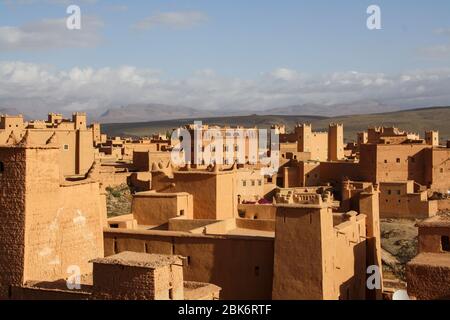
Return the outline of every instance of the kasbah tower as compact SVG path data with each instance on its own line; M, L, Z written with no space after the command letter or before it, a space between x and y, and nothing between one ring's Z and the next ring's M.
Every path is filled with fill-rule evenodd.
M67 278L69 266L78 266L82 275L91 272L92 266L88 261L103 255L103 242L101 231L104 224L104 201L99 194L99 183L92 180L86 180L81 183L73 182L61 183L60 147L54 134L45 145L35 144L27 133L20 143L0 146L0 161L2 169L0 176L0 210L3 223L0 227L0 297L5 298L11 296L12 286L22 286L27 280L40 281L53 281Z

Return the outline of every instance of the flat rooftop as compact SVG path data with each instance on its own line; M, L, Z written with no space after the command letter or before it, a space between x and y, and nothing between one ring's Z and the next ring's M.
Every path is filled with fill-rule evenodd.
M250 236L254 236L263 237L274 238L275 236L275 232L273 231L268 231L251 229L243 228L236 228L230 230L226 232L227 235L231 235Z
M446 214L442 214L434 216L417 223L416 227L432 227L430 228L437 227L449 227L450 229L450 214L448 213Z
M442 268L450 269L450 254L448 253L419 253L414 259L409 262L409 264L414 265L430 266Z
M155 269L169 265L176 264L181 264L181 257L176 255L170 255L150 254L144 253L130 252L126 251L115 255L104 258L95 259L90 262L95 263L113 265L120 265L153 269Z

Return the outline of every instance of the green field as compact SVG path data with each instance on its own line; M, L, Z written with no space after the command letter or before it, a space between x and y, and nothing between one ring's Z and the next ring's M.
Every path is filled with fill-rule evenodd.
M345 137L348 140L355 140L357 132L363 131L372 126L396 126L406 131L417 132L423 137L425 130L439 130L440 134L441 140L445 140L450 139L450 107L434 107L432 108L427 108L385 113L357 115L333 117L307 116L265 115L257 115L195 119L186 119L136 123L108 124L102 124L102 131L110 136L148 136L154 133L165 133L179 126L193 123L194 120L200 120L205 124L222 126L227 125L234 126L239 125L247 127L257 126L261 128L266 128L274 124L285 124L290 130L298 123L312 123L314 131L320 131L327 130L329 122L344 123Z

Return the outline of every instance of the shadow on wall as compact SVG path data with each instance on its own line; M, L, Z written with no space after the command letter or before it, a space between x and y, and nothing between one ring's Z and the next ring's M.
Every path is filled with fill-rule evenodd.
M339 300L364 300L366 295L366 290L363 288L366 288L366 258L366 240L354 246L353 255L355 257L353 273L353 276L346 281L340 285L339 292ZM339 252L336 253L339 254Z

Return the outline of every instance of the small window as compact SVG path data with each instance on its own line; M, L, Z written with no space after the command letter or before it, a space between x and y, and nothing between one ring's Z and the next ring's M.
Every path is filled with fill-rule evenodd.
M448 236L443 236L442 235L441 240L442 251L449 252L450 252L450 237Z
M400 163L400 158L397 158L396 161L398 163Z
M63 149L67 151L68 149L69 151L69 145L68 144L64 144Z
M388 163L388 160L384 160L384 163Z
M180 214L178 215L183 216L185 215L185 210L183 209L184 210L180 210Z
M253 186L257 185L255 184L255 180L252 180L251 183L252 187Z
M444 169L442 168L440 168L440 173L444 173Z
M119 228L119 224L110 224L110 228Z
M242 183L243 187L246 187L247 184L245 179L244 181L243 179Z
M262 186L262 180L258 180L258 185L261 186Z

